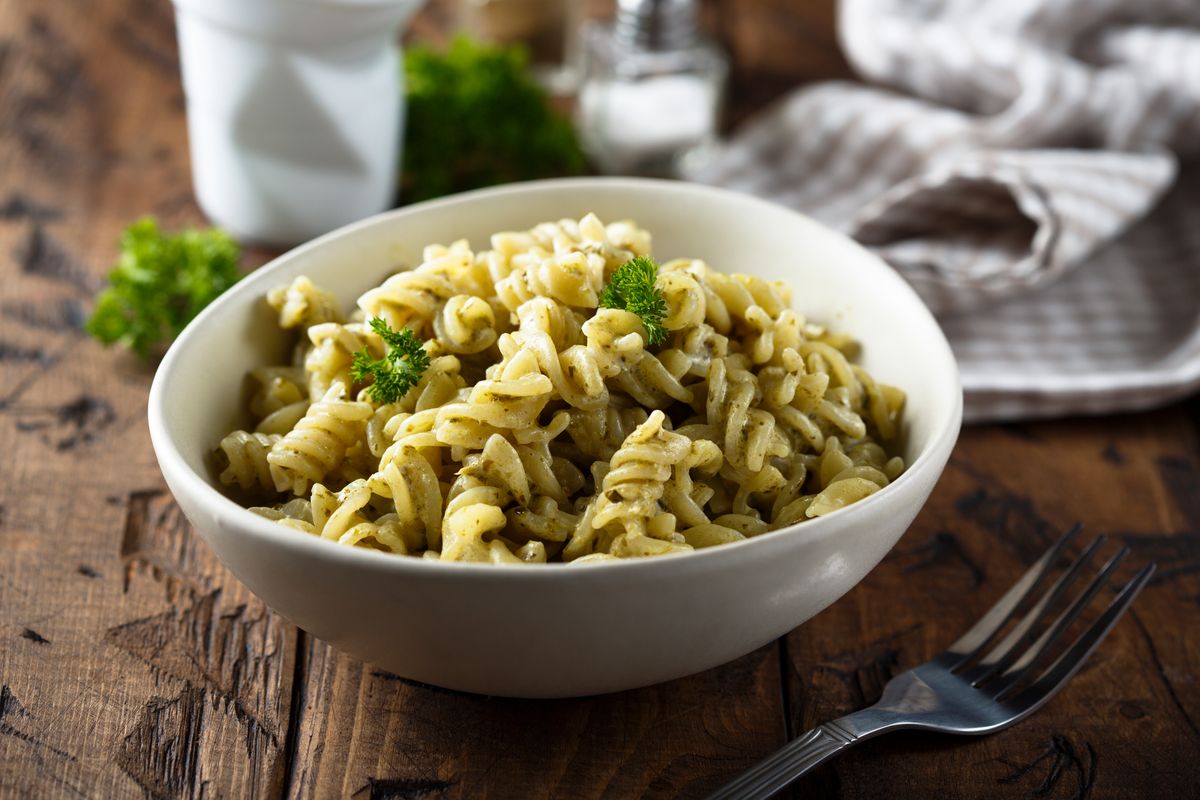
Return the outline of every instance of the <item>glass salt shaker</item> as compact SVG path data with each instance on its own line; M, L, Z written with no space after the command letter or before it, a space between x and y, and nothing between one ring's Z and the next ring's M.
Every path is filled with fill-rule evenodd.
M579 132L586 152L598 168L608 173L675 176L684 160L695 163L715 143L722 96L728 68L724 54L698 32L696 0L618 0L616 18L610 23L592 24L584 31L580 89L576 113Z

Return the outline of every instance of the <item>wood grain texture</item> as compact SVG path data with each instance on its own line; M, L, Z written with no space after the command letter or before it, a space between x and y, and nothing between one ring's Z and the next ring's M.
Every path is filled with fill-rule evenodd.
M783 744L779 649L772 645L706 673L655 687L600 697L557 701L520 701L470 695L422 685L372 668L311 639L304 664L305 686L297 717L299 733L289 796L306 798L344 796L387 798L430 796L450 798L695 797L752 765L757 756Z
M145 429L145 401L153 367L94 345L80 330L123 228L140 214L154 213L169 226L204 223L192 195L171 10L162 0L0 0L0 500L0 797L600 798L701 796L806 727L873 701L889 676L939 651L971 622L1060 530L1076 520L1134 549L1133 561L1156 559L1161 569L1134 609L1063 694L1019 728L980 741L909 735L870 742L809 777L794 795L851 798L998 797L1101 798L1190 797L1200 781L1200 406L1196 401L1153 414L967 430L931 503L892 554L855 591L781 641L705 674L634 692L568 701L525 702L465 695L409 682L338 653L279 619L227 574L190 529L162 484ZM832 0L705 0L705 22L733 56L730 125L803 82L850 75L834 44ZM450 1L427 6L414 25L414 36L443 39L452 22Z
M282 786L297 633L234 581L198 541L163 487L146 431L145 404L152 369L118 353L104 353L81 334L82 321L114 253L115 238L130 219L151 211L171 226L202 221L191 197L171 11L166 3L107 0L99 3L0 4L0 351L0 554L0 797L81 797L278 796Z

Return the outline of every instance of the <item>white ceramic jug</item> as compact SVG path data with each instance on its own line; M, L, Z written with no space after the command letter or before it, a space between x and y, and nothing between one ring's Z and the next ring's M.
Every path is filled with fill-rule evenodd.
M198 201L211 220L241 239L283 245L295 244L394 205L403 132L404 92L398 33L423 0L174 0L187 109L193 179Z

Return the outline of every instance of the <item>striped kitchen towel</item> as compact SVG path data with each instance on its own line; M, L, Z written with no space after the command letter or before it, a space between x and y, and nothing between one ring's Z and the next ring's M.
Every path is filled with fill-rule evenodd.
M1200 388L1200 169L1185 166L1200 161L1200 0L841 0L838 29L848 59L869 84L831 83L800 90L738 132L714 157L686 177L770 197L845 231L880 254L906 277L938 315L961 363L969 421L1121 411L1158 404Z

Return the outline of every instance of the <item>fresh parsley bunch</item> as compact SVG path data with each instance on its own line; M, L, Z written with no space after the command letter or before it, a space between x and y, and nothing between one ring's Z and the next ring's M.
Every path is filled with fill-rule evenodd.
M547 95L529 76L525 51L519 47L485 46L459 36L443 54L427 46L415 46L406 51L407 120L402 181L402 198L409 203L468 189L514 181L581 173L586 165L571 123L551 107Z
M389 350L382 359L374 359L366 347L354 354L352 365L352 378L359 383L370 378L372 382L368 390L378 404L396 402L418 383L430 362L430 358L421 341L410 328L403 328L399 331L393 330L383 318L375 317L370 320L370 326L383 340Z
M641 320L646 330L649 345L658 345L665 341L667 332L662 323L668 312L666 301L656 284L658 267L652 259L644 256L638 256L621 266L612 274L599 299L599 307L624 310L636 314Z
M93 314L86 324L86 330L105 345L122 343L144 358L148 357L154 347L175 337L199 312L241 278L238 267L240 248L231 237L220 229L188 230L175 235L164 234L153 217L145 217L132 224L121 236L121 250L117 263L108 276L109 286L101 291Z

